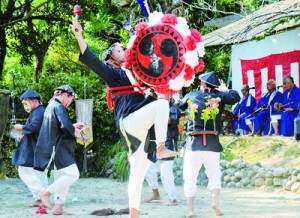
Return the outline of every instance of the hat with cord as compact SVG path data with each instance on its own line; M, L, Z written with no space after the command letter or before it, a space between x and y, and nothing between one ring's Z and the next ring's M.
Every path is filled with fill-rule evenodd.
M117 43L114 43L110 45L109 48L104 51L102 55L102 60L105 61L109 60L111 58L112 54L114 48Z
M202 73L199 77L200 80L205 82L206 83L211 85L215 87L219 87L221 84L214 71L211 72L203 74Z
M59 87L58 87L54 90L60 91L60 93L68 93L70 95L75 96L76 99L77 97L77 96L75 92L71 86L67 84L68 85L63 85Z

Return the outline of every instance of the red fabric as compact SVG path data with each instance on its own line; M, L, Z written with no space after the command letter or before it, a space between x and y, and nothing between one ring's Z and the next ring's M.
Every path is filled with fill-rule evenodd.
M47 209L43 206L42 205L40 206L39 207L36 211L35 213L38 214L48 214L47 211Z
M268 79L272 79L276 80L276 78L275 69L276 65L282 65L283 73L283 77L290 75L291 69L291 63L298 63L299 65L298 69L300 72L300 50L296 50L294 51L281 53L279 54L272 54L268 56L256 59L250 60L240 60L241 62L242 76L242 80L243 84L248 84L248 77L247 72L252 70L254 72L255 94L256 102L257 100L258 102L261 97L262 93L261 94L262 86L262 85L266 84L262 84L261 71L262 69L267 68L268 74L267 73ZM300 80L299 83L297 84L300 84Z
M108 87L106 88L106 92L107 104L110 110L114 110L114 103L112 99L114 96L126 94L139 93L140 93L144 94L144 90L139 86L137 86L131 85L133 86L128 86L112 87ZM133 89L136 88L137 90Z

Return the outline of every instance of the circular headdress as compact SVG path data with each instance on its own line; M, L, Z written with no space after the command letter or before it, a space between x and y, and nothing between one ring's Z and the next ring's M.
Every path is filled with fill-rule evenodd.
M155 91L161 93L175 93L180 91L183 86L187 87L193 82L196 73L203 71L204 67L204 62L199 58L204 56L204 46L201 40L201 34L195 29L189 29L186 19L170 14L165 15L159 12L154 12L150 14L148 22L141 22L135 26L134 34L129 40L125 54L126 63L125 68L132 70L139 79L144 83L150 86L154 87Z

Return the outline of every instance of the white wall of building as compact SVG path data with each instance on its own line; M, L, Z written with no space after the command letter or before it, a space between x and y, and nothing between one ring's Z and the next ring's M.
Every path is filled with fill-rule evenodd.
M300 50L300 28L295 28L297 29L266 37L265 39L258 41L251 41L239 44L233 45L232 48L231 62L232 78L232 89L236 90L240 92L242 85L242 72L240 60L242 59L247 60L255 59L264 57L272 54L276 54L284 52L288 52L296 50ZM291 64L291 76L293 76L295 80L295 84L299 87L298 80L299 75L298 70L298 64ZM280 66L276 66L276 86L282 85L282 69ZM254 88L254 79L253 72L249 71L248 70L249 86ZM266 86L267 78L262 77L262 94L267 92ZM250 90L250 91L254 97L254 90ZM265 68L261 71L266 70ZM282 89L279 90L282 91Z

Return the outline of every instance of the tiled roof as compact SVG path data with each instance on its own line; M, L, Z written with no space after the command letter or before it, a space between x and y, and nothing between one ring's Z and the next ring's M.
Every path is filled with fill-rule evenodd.
M286 30L300 25L300 0L285 0L268 5L252 13L247 15L243 18L239 20L203 36L203 40L206 48L207 47L222 45L236 44L242 42L251 40L255 38L264 36L268 32L274 33ZM275 22L282 18L298 17L298 20L292 19L287 23L283 23L278 25L272 30L271 29Z

